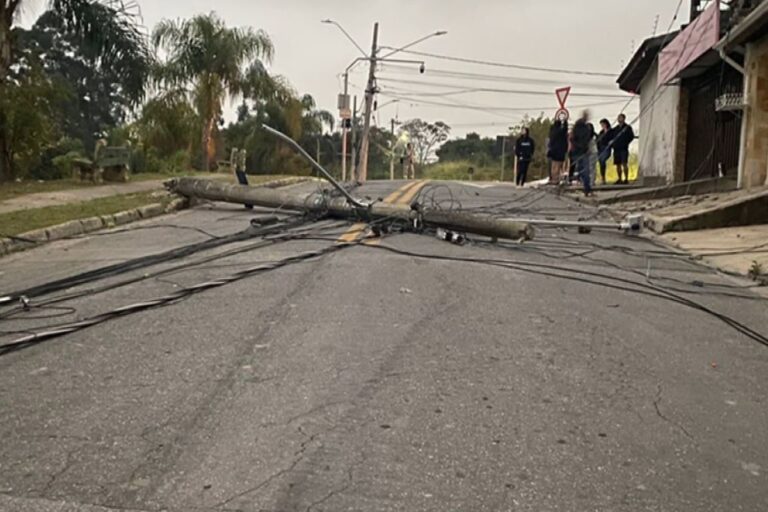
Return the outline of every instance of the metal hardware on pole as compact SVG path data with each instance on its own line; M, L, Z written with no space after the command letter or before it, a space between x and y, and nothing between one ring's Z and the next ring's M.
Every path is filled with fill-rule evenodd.
M309 161L313 168L319 171L323 177L329 181L346 199L352 205L359 208L365 208L366 206L350 195L348 191L341 186L332 176L332 175L317 162L296 142L285 134L266 125L262 125L263 129L287 143L297 151L302 156Z

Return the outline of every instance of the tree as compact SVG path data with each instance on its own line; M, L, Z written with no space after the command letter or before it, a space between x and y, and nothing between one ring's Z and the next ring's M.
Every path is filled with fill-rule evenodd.
M448 140L450 132L450 127L442 121L431 123L426 122L420 119L413 119L403 124L401 129L409 134L410 142L413 146L420 165L426 164L438 146Z
M15 29L14 33L19 55L16 66L22 69L28 67L30 61L39 61L44 71L58 87L69 92L65 100L59 103L58 108L61 112L62 130L65 136L83 141L87 150L92 151L97 139L105 137L108 132L124 122L134 106L143 99L150 62L144 43L130 51L126 51L119 59L105 59L99 51L98 45L88 38L79 37L64 30L63 20L53 11L46 11L36 22L30 30ZM109 23L110 17L107 6L95 5L92 9L103 14L105 25Z
M57 113L55 106L65 94L52 83L39 68L35 67L28 72L7 83L3 89L3 94L0 98L0 111L4 112L3 137L5 141L0 158L4 163L10 176L15 176L18 168L27 169L38 163L45 147L54 144L59 137Z
M167 54L167 58L157 67L156 76L158 81L173 88L186 89L191 96L201 123L201 143L203 154L203 170L209 170L216 151L214 140L215 132L222 113L222 106L227 97L236 98L253 87L251 71L265 68L259 59L271 60L274 51L271 41L265 32L248 28L228 28L217 15L211 13L180 21L164 20L157 25L152 36L153 45Z
M476 163L482 159L494 159L495 140L490 138L482 138L476 133L470 133L463 139L455 139L446 142L435 152L441 162L454 161L470 161Z
M123 62L145 49L144 36L139 26L137 5L130 0L49 0L48 4L51 10L60 19L62 31L90 41L93 51L100 56L105 65L120 67ZM14 38L12 29L22 6L26 4L28 0L0 0L0 97L7 97L8 78L16 55L13 48ZM15 151L8 147L8 113L0 108L0 181L13 179L13 165L6 157ZM144 81L141 76L137 81Z
M192 152L194 138L199 124L199 119L193 107L187 100L186 95L178 91L170 91L165 94L151 99L144 105L141 115L135 126L140 143L146 148L153 148L162 158L166 158L180 151Z

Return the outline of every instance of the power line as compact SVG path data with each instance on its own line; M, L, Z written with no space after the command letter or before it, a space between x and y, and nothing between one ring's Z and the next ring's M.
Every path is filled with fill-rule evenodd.
M455 108L461 108L493 112L505 111L514 112L541 111L551 110L555 107L550 106L542 107L496 107L488 105L482 105L463 103L456 101L452 103L435 101L427 99L423 99L415 96L420 96L408 92L394 88L392 89L385 89L381 91L382 96L390 97L394 99L416 103ZM590 108L611 105L622 104L624 101L609 101L589 104L574 105L572 108Z
M561 86L564 84L563 80L554 80L542 78L503 75L499 75L443 69L430 68L425 72L431 76L437 76L464 79L480 80L487 81L497 81L507 83L524 83L542 85ZM588 82L568 80L568 84L574 86L581 86L589 88L617 90L616 84ZM382 71L395 74L412 76L414 73L412 68L405 66L389 64L381 67Z
M514 69L545 72L552 73L577 75L611 77L615 77L615 74L609 73L590 71L539 67L516 64L504 63L444 55L408 50L402 51L408 54L439 59L443 60L490 66Z
M389 83L396 83L446 89L468 90L465 84L455 84L435 82L424 82L413 80L407 80L392 78L378 78L378 82ZM472 92L483 92L505 94L533 95L550 97L554 94L549 91L534 90L526 89L508 89L496 88L479 87L468 89ZM579 93L571 93L572 97L595 98L616 98L627 99L627 94L580 93Z

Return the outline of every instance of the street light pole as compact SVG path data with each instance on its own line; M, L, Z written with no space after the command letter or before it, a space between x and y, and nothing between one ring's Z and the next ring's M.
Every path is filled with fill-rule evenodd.
M375 91L375 74L377 58L377 50L379 25L377 21L374 25L372 48L370 56L370 61L369 74L365 94L365 113L362 139L360 153L360 164L357 170L357 180L362 183L366 182L367 177L369 146L370 130L373 102Z
M356 59L346 68L344 75L344 91L343 96L348 105L348 81L350 69L358 62L364 60L369 60L369 74L365 92L364 120L362 138L360 149L359 167L355 165L354 153L356 146L353 140L353 158L352 170L356 180L362 183L367 181L368 161L370 141L371 119L373 108L374 97L376 93L375 79L376 64L384 59L388 62L421 63L421 72L424 73L425 66L423 61L388 59L388 57L433 37L445 35L447 31L438 31L421 38L400 48L387 47L392 51L383 58L377 57L378 48L378 36L379 22L374 23L373 43L370 56L366 55L365 51L360 47L341 25L329 18L321 22L336 25L357 48L363 56ZM346 181L347 129L344 125L342 131L342 179ZM353 126L353 139L355 138L355 131Z
M357 132L356 128L357 120L357 96L355 95L353 99L352 121L351 126L351 132L352 130L351 139L352 144L351 155L351 166L350 164L351 173L354 175L356 167L357 157Z
M502 139L502 145L501 166L501 177L500 181L502 182L504 181L505 167L506 144L506 134Z
M391 120L391 131L393 139L391 150L390 161L390 181L394 180L395 153L395 148L397 141L395 134L395 120L393 117Z

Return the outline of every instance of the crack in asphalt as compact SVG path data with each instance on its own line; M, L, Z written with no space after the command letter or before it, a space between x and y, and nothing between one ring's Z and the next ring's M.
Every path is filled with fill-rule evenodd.
M365 454L361 452L360 460L350 466L347 470L347 482L342 486L329 492L326 496L312 503L306 508L306 512L311 512L315 508L321 505L335 496L344 492L352 486L354 482L354 472L355 468L365 462L366 458Z
M300 462L304 459L306 451L310 444L321 435L329 430L319 432L309 435L303 432L302 428L298 427L298 432L308 438L300 444L299 450L294 453L294 457L296 457L288 467L278 471L256 485L249 488L226 499L213 506L217 509L225 506L235 500L257 491L266 486L273 481L278 478L293 471Z
M137 466L132 473L132 478L144 471L148 473L154 465L161 476L166 472L158 466L164 465L168 468L183 452L183 442L200 423L210 415L212 405L217 404L217 399L224 393L231 389L236 381L235 375L240 371L241 364L234 364L225 377L216 381L216 385L186 421L181 422L178 433L167 442L146 452L146 457L152 457L153 453L158 454L154 457ZM284 316L290 313L289 308L286 307L297 294L306 292L307 283L305 279L298 279L296 285L276 304L270 310L270 318ZM239 361L254 351L254 346L261 344L261 339L268 335L273 328L275 323L267 321L265 317L261 328L256 336L250 340L244 351L235 358ZM316 273L316 265L323 262L325 258L320 258L312 265L305 267L305 275L310 276ZM150 479L155 483L143 491L148 495L160 487L160 476ZM145 434L150 433L152 429L145 429ZM168 424L174 421L169 419Z
M672 420L663 414L660 409L659 405L662 399L662 386L658 384L656 397L653 403L656 413L661 419L683 432L685 436L692 440L695 440L691 433L687 430L680 424Z

